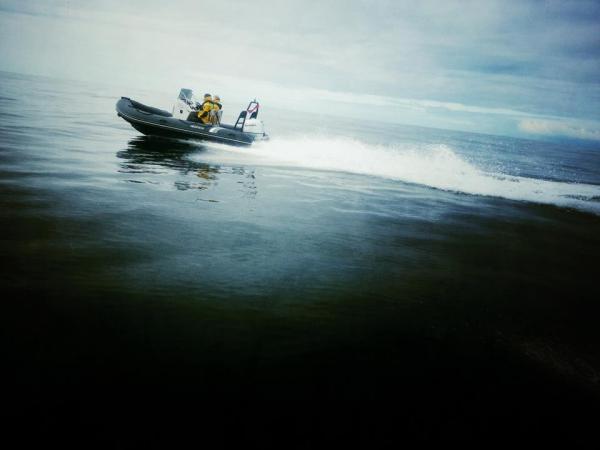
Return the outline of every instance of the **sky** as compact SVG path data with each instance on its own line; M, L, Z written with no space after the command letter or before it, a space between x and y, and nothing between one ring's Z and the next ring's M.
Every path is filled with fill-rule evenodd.
M223 99L258 97L265 106L310 111L414 125L537 138L569 138L600 142L600 0L424 0L420 1L330 0L178 1L136 0L26 1L0 0L0 70L108 83L176 94L181 87L191 87L197 92L218 91Z

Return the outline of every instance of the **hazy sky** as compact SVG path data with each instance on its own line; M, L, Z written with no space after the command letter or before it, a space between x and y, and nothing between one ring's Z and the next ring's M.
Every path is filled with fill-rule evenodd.
M335 114L360 117L367 109L374 118L402 123L513 135L573 137L600 141L600 1L536 0L409 1L273 0L166 1L146 0L18 1L0 0L0 69L11 71L90 80L171 92L185 86L201 91L218 89L224 98L258 95L263 104L305 110L314 108Z

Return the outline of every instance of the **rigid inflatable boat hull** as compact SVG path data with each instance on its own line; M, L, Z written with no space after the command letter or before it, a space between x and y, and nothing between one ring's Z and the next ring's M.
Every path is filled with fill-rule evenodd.
M210 125L174 118L169 112L147 106L123 96L116 104L116 109L119 116L131 124L133 128L146 135L153 135L172 138L201 140L239 146L250 146L257 138L262 139L267 136L258 136L252 133L246 133L231 125Z

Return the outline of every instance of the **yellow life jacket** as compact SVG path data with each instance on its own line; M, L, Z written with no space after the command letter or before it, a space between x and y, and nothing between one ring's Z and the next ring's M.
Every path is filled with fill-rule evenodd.
M198 117L204 124L210 123L210 112L213 108L213 102L210 100L206 100L202 103L201 108L198 112Z

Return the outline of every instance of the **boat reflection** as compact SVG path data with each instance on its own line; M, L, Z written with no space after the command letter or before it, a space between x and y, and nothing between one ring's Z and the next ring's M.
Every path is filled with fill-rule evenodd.
M190 154L203 151L206 148L200 144L148 136L141 136L131 139L128 143L127 149L117 152L117 156L122 159L120 172L127 173L155 173L162 168L173 170L174 169L183 174L198 170L213 172L218 173L218 167L199 162L189 158Z
M243 191L244 196L256 196L256 187L254 171L250 171L243 167L227 167L197 161L189 156L199 154L206 150L206 146L202 144L148 136L137 136L129 141L126 149L117 152L117 157L121 159L119 173L138 175L133 179L127 181L141 183L160 184L164 182L164 176L176 175L176 177L169 177L169 183L173 183L174 187L179 190L200 189L206 189L217 182L219 174L231 174L243 177L243 181L237 181ZM155 175L149 179L148 175ZM139 175L143 175L141 179Z

